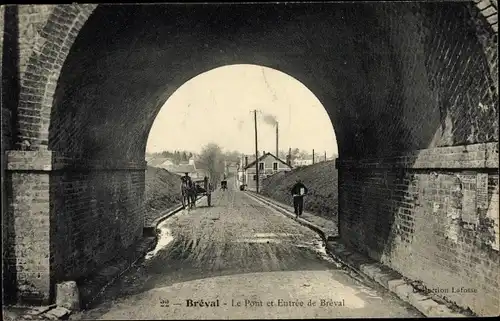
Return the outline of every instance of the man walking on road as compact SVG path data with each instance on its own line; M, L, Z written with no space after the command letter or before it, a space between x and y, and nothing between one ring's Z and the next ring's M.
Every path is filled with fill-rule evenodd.
M291 188L291 193L293 197L294 210L297 218L302 215L303 209L304 199L304 195L306 195L308 191L308 190L304 184L302 183L300 179L298 179L295 185Z

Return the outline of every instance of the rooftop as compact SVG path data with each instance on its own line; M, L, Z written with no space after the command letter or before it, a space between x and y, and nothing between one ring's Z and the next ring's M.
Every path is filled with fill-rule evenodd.
M291 167L291 166L287 164L287 163L271 153L270 154L269 152L264 154L258 158L259 161L268 156L271 156L280 162L286 165L287 166ZM243 169L247 169L253 166L255 166L256 161L255 160L251 162Z
M192 173L196 171L194 165L188 164L182 164L178 165L173 165L165 166L164 168L168 171L174 173Z
M158 157L146 157L145 161L146 160L149 166L155 167L160 165L167 161L171 162L171 160L170 158Z

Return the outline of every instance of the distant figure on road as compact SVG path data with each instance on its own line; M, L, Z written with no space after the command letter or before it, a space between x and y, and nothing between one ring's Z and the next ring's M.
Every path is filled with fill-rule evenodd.
M291 188L291 193L293 197L294 210L297 218L302 215L303 212L304 196L305 195L307 194L308 190L304 184L302 183L300 179L298 179L295 185Z
M204 188L207 192L210 191L211 191L209 187L209 180L208 176L204 176Z

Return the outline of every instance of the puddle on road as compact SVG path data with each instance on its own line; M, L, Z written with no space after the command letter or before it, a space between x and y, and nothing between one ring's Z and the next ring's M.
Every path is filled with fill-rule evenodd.
M263 238L282 237L301 236L303 235L301 234L293 233L256 233L252 236L259 238Z
M290 233L255 233L250 236L245 236L232 242L239 243L257 243L280 244L290 242L290 237L303 236L302 234ZM320 259L327 261L334 264L338 267L342 266L332 259L326 251L325 243L320 239L314 239L310 241L304 241L292 242L292 246L299 248L302 248L306 250L311 250L317 254Z
M335 265L338 269L342 267L342 265L336 261L327 253L325 244L324 243L321 239L317 239L310 242L302 242L300 243L295 245L296 247L305 248L309 249L315 252L321 260L323 260Z
M158 225L157 229L161 232L158 236L158 241L156 247L151 251L146 254L145 259L148 260L154 257L158 252L166 247L170 243L174 240L174 238L171 231L168 227L171 222L175 222L184 217L188 216L191 210L187 209L182 210ZM197 203L198 203L202 200L198 200Z
M160 234L158 237L158 241L156 247L151 251L146 254L145 259L148 260L152 258L161 250L165 248L168 244L174 240L174 238L170 230L166 226L166 222L159 226Z
M278 244L283 243L284 240L280 238L284 238L297 236L301 236L303 234L281 233L254 233L253 235L249 236L245 236L234 241L234 242L239 243L271 243Z
M329 262L330 263L334 263L337 268L341 268L342 266L341 264L337 262L326 252L326 248L322 242L313 247L316 252L320 257L322 259Z
M243 238L235 241L233 242L240 243L272 243L277 244L282 243L282 241L278 239L272 238Z

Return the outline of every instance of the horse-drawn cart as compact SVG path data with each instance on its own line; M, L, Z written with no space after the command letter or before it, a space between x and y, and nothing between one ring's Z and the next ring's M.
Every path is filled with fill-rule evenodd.
M197 195L203 195L207 197L207 202L208 206L211 206L211 188L210 183L209 183L207 178L200 180L195 180L194 182L196 187Z

